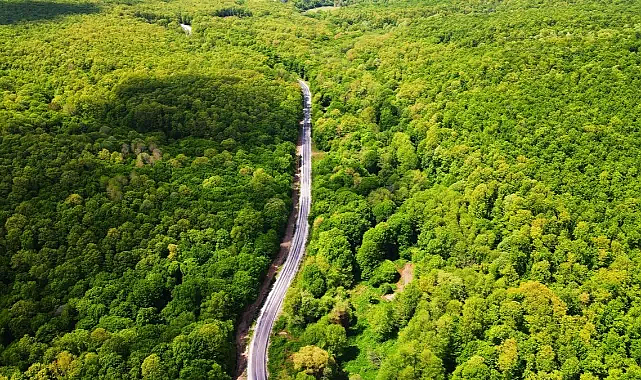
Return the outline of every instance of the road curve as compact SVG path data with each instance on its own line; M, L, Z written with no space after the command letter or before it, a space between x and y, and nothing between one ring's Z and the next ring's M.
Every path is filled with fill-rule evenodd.
M284 298L289 287L298 270L301 260L304 255L309 228L308 219L311 201L311 93L307 84L299 79L299 84L303 93L304 98L301 146L300 181L299 206L296 221L295 231L288 255L260 312L249 348L248 367L248 380L264 380L268 379L267 364L267 351L273 326L282 306Z

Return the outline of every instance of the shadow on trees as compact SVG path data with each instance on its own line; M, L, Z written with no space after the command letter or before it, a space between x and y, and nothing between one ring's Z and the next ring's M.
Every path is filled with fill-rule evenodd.
M98 12L99 8L93 4L85 3L66 3L43 1L2 1L0 4L0 25L6 25L15 24L22 21L28 21L49 20L61 16L75 14L89 14Z
M346 362L354 360L358 357L360 353L360 349L355 345L351 345L346 348L345 349L342 356L341 357L341 361Z
M288 128L286 124L297 118L289 113L294 110L283 109L282 103L284 99L282 88L272 81L260 79L249 79L236 76L213 76L181 75L158 78L145 75L131 78L117 85L112 92L112 97L101 113L102 122L110 126L126 127L142 133L154 133L161 132L169 139L179 139L187 137L210 138L220 142L231 139L239 143L264 143L276 139L295 141L297 132L296 126Z

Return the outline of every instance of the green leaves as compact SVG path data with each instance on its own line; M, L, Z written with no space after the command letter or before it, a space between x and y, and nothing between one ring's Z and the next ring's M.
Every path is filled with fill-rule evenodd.
M0 319L1 341L0 372L4 375L77 378L226 379L233 369L233 324L244 307L255 298L260 279L278 248L289 212L301 94L282 71L267 66L264 54L233 45L212 49L201 39L206 20L221 4L198 5L198 11L163 2L133 3L124 8L112 2L100 4L101 13L81 12L72 17L73 5L56 17L27 17L17 13L10 17L24 22L14 25L0 25L0 121L0 252L0 279L3 284ZM194 22L194 34L187 40L174 21ZM23 13L29 10L17 3L9 7ZM193 331L209 336L200 341ZM76 342L81 334L88 335L83 343ZM247 8L243 15L251 15L255 10ZM17 65L5 69L7 61ZM61 31L77 28L72 34Z

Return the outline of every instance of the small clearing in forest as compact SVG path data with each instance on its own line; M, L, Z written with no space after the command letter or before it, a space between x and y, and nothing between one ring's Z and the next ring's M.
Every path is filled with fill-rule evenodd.
M401 292L407 284L413 280L414 274L414 263L408 262L399 270L400 278L396 285L396 290L391 294L384 295L383 298L389 301L393 300L396 294Z

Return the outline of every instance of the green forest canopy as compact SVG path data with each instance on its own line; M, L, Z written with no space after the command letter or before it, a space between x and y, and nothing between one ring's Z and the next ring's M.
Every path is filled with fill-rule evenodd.
M635 379L641 377L640 280L639 152L641 5L631 2L404 0L343 2L344 7L301 13L305 9L326 3L247 0L105 1L7 2L0 3L0 194L0 304L1 374L10 378L200 379L229 378L234 368L233 336L237 315L251 300L279 242L289 208L301 96L294 82L298 74L310 81L314 98L314 187L308 255L287 300L272 343L269 365L273 378L428 379ZM193 35L185 36L178 23L191 23ZM414 279L400 289L409 272Z
M1 3L0 56L0 253L0 377L15 379L57 378L110 379L223 379L233 372L235 360L233 338L236 319L245 306L255 299L259 283L276 250L291 204L290 197L301 97L292 75L267 63L268 57L249 48L230 46L200 48L200 42L180 32L178 12L171 21L151 24L141 20L134 6L105 3L9 3Z
M275 334L270 360L271 373L278 378L423 379L633 379L641 377L639 310L640 255L639 106L641 23L639 4L594 2L392 1L385 5L369 4L309 14L327 28L327 41L316 44L318 58L305 67L315 94L314 142L324 153L314 162L313 227L308 257L286 302L285 311ZM414 279L398 293L400 268L412 270Z

